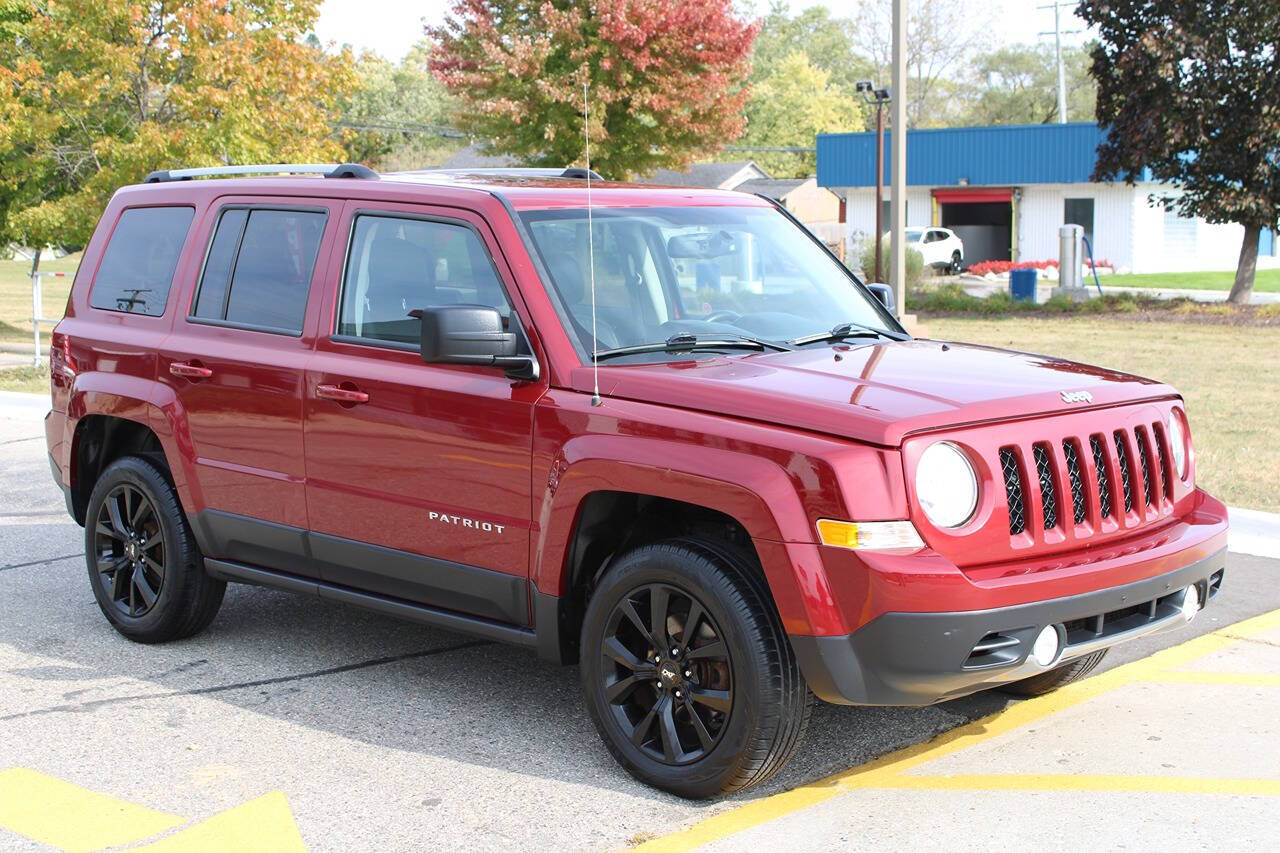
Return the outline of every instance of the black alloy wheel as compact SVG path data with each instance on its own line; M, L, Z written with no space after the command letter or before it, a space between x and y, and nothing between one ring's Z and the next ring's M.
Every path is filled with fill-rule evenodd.
M227 583L209 575L162 455L118 457L101 472L89 497L85 515L85 555L90 584L102 613L118 632L137 642L156 643L192 636L210 624L219 609Z
M615 720L634 745L654 760L669 766L687 765L704 757L716 746L725 730L733 708L732 668L721 630L702 603L690 593L671 585L656 582L636 590L616 604L607 622L601 649L605 694Z
M154 506L141 489L129 483L122 483L108 492L99 509L94 530L94 556L109 599L121 614L134 618L144 616L154 607L165 581L166 537Z
M957 275L961 272L962 264L962 258L959 252L953 252L948 270L951 275Z
M616 555L590 592L582 623L580 671L588 710L609 752L635 779L682 797L707 798L750 787L766 779L784 765L804 735L812 700L754 553L720 540L688 537L641 545Z

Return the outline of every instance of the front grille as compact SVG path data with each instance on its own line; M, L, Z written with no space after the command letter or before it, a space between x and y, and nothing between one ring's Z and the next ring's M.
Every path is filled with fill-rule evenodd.
M1137 508L1138 524L1153 517L1146 508L1161 509L1174 499L1167 439L1160 423L1154 421L1108 433L1092 433L1086 437L1070 435L1048 441L1007 445L997 449L1007 502L1010 537L1030 533L1034 542L1046 531L1059 530L1074 540L1134 526L1131 514ZM1041 505L1033 511L1029 505L1038 494ZM1092 518L1112 523L1098 529ZM1025 546L1025 539L1014 546Z
M1107 471L1106 460L1104 454L1102 436L1095 435L1090 438L1091 447L1097 478L1100 511L1103 518L1108 518L1112 516L1112 503L1110 487L1110 479Z
M1130 513L1133 507L1133 500L1131 478L1126 441L1123 432L1118 430L1114 434L1117 463L1120 472L1125 512Z
M1038 443L1033 446L1033 454L1037 470L1043 513L1043 525L1046 530L1056 527L1058 520L1057 505L1050 463L1046 446Z
M1063 444L1064 459L1067 467L1068 480L1072 494L1073 512L1074 523L1078 525L1083 524L1086 518L1086 499L1078 454L1074 440L1070 439L1064 439Z
M1009 525L1010 535L1016 535L1022 533L1026 528L1025 506L1022 485L1022 478L1018 466L1016 454L1012 448L1002 448L999 453L1006 489L1009 513Z

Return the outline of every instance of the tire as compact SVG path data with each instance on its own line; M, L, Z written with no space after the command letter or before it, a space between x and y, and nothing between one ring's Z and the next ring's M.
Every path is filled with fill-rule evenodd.
M785 764L803 737L811 709L811 697L763 581L758 578L747 558L720 542L680 539L635 548L617 559L599 583L587 606L581 637L581 673L588 709L609 751L634 778L680 797L701 799L741 790L764 781ZM667 616L654 630L653 608L665 601ZM659 652L656 664L648 651Z
M1036 676L1005 685L1000 688L1003 692L1022 697L1032 697L1046 694L1086 676L1102 661L1108 650L1104 649L1075 660Z
M961 272L962 262L962 257L959 251L952 252L952 254L950 262L947 269L948 273L952 275L957 275Z
M152 460L130 456L115 461L100 476L89 499L85 522L86 560L91 587L104 616L123 635L136 642L155 643L188 637L204 629L216 616L227 584L207 574L197 545L175 491L163 469Z

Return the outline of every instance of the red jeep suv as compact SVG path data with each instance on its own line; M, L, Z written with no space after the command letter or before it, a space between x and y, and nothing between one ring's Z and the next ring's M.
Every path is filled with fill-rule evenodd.
M229 580L277 587L531 648L543 658L579 666L587 704L607 747L636 778L686 797L707 797L757 784L783 765L803 736L813 697L844 704L926 705L995 686L1036 695L1083 676L1116 643L1185 623L1215 595L1224 577L1226 508L1197 487L1188 421L1178 392L1158 382L1054 358L909 337L883 303L797 222L769 199L731 192L604 183L582 169L386 174L346 167L240 167L159 172L114 194L86 251L51 349L52 405L46 428L52 471L85 535L89 579L103 614L127 638L152 643L194 635L214 619Z

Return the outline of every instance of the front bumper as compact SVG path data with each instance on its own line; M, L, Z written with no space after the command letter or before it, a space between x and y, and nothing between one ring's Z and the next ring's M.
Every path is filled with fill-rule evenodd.
M1186 622L1181 606L1186 588L1195 586L1202 607L1218 593L1225 572L1226 548L1184 567L1137 582L1066 597L990 609L955 612L890 612L879 616L855 632L841 636L790 636L792 646L811 689L821 700L841 704L888 705L928 705L1039 674L1081 656L1142 636L1178 627ZM1058 625L1065 642L1059 657L1046 668L1028 659L1035 637L1047 625Z

